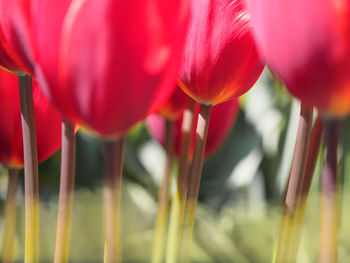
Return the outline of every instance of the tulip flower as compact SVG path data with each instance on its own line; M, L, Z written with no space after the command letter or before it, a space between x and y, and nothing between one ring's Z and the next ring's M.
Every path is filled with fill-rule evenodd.
M44 54L46 61L45 67L46 73L50 75L53 81L49 84L59 88L57 76L57 62L59 39L63 19L71 1L43 1L34 8L35 1L0 1L0 10L1 16L0 25L4 33L3 34L9 48L16 57L19 62L23 65L20 70L36 76L40 81L43 88L48 84L42 80L41 71L36 72L36 62ZM61 165L60 188L56 238L55 247L55 262L67 262L69 251L70 227L73 199L74 180L75 172L75 138L74 125L65 119L62 123L62 142ZM25 258L29 260L30 255L26 253ZM28 241L29 244L36 244L38 242ZM25 252L34 250L33 248L28 248ZM49 40L44 38L49 33ZM50 13L47 9L54 11L54 14ZM49 31L40 31L43 29ZM34 254L34 258L38 256ZM35 52L38 50L42 52Z
M263 68L256 48L253 40L249 15L240 0L200 0L191 2L192 18L185 47L183 63L183 68L181 74L181 88L195 100L203 104L214 105L241 95L251 88L260 75Z
M91 1L83 6L62 40L62 67L61 75L66 88L58 91L64 96L73 99L74 103L63 109L64 113L76 121L83 124L103 136L108 136L124 133L137 122L145 118L148 114L157 110L160 106L170 95L174 88L181 56L186 22L186 1L168 1L155 3L151 1L142 1L123 3L107 1L101 6L101 1ZM107 261L114 262L118 252L114 245L109 245L108 241L118 236L118 231L107 232ZM117 225L115 211L111 214L113 222L106 221L106 227L115 229ZM105 196L108 201L110 194L113 200L120 200L119 191L111 194L107 186ZM119 209L119 207L109 207L112 202L106 201L105 214ZM122 148L112 149L108 145L105 156L113 152L119 156ZM113 180L106 175L107 183L119 187L121 179ZM84 96L75 96L76 91L84 90ZM102 19L90 21L91 13L94 17ZM84 70L85 65L89 65L89 71ZM81 43L84 43L85 50L81 49ZM91 36L85 33L91 31ZM79 21L88 21L85 24ZM108 253L112 255L110 260Z
M21 12L28 9L27 2L22 1L23 6L23 10L17 9L15 14L6 4L13 5L15 1L0 1L0 10L1 14L0 25L0 66L17 74L19 81L20 99L21 108L23 137L24 159L25 209L25 262L38 262L39 252L38 243L39 245L39 197L37 147L33 101L32 79L28 74L33 75L33 63L27 59L28 50L30 50L26 44L22 46L25 42L24 39L28 32L19 32L12 24L13 21L19 28L26 26ZM19 51L18 47L24 47ZM13 19L12 21L7 18Z
M184 10L184 2L168 1L158 6L153 6L153 2L145 1L131 2L120 6L119 1L111 6L106 4L101 6L100 1L92 1L82 7L74 22L64 35L62 51L62 68L61 75L66 84L65 88L59 90L60 96L72 100L72 104L59 106L65 114L78 122L84 123L87 127L95 130L104 137L123 133L129 129L148 114L157 110L162 103L169 97L174 88L174 84L182 52L182 46L186 19ZM101 21L90 21L86 16L91 16L90 12L96 13L96 17L102 17ZM110 21L105 19L105 14L108 10ZM89 75L83 68L89 64ZM78 91L84 91L84 95L76 96ZM81 43L85 43L85 50L81 49ZM88 21L83 24L79 21ZM88 29L90 35L85 33ZM86 56L87 52L92 54Z
M183 65L180 76L180 86L188 95L201 104L197 128L197 141L195 145L194 154L189 175L189 183L187 209L186 215L189 232L186 239L184 258L179 259L187 263L189 253L188 249L191 241L195 210L197 199L206 143L211 106L242 95L251 88L261 74L263 68L252 36L250 18L241 0L191 0L191 6L192 16L186 41L183 59Z
M217 150L221 145L223 141L232 127L239 109L238 100L234 99L217 105L213 107L211 115L211 120L209 124L207 141L205 151L205 155L209 156ZM166 131L165 127L166 122L164 118L160 115L156 114L152 114L146 119L147 127L152 137L162 145L165 146ZM182 116L176 120L175 125L173 131L174 136L173 138L175 147L174 148L174 154L178 157L180 153L180 149ZM193 132L192 137L191 147L193 151L194 145L195 135ZM197 107L196 112L199 113L199 107Z
M158 111L158 114L162 116L164 118L170 120L176 120L180 118L183 113L183 111L187 108L189 103L190 103L190 98L177 86L171 95L171 96L161 107Z
M322 115L342 117L350 113L350 74L350 45L349 30L350 22L349 18L350 12L348 0L332 1L323 0L319 1L308 0L304 1L299 0L282 2L271 0L263 1L247 0L247 6L252 17L256 41L263 58L277 77L284 83L291 94L300 99L305 112L306 107L311 112L311 107L316 107ZM325 138L329 145L327 145L327 160L323 182L327 182L329 185L322 184L323 188L325 208L334 208L322 213L322 233L328 233L328 237L323 236L320 245L320 262L336 262L336 245L337 235L334 227L326 226L328 222L335 222L337 204L336 197L336 164L334 167L334 157L336 160L335 140ZM305 156L309 142L309 127L305 133L306 139L300 138L304 143L300 144L304 150L300 151L296 145L292 169L286 195L285 207L289 206L288 210L289 218L293 218L299 206L297 199L299 198L302 178L305 168ZM277 261L285 262L291 254L284 249L287 238L281 238L283 231L282 227L280 238L279 249L277 255ZM325 124L325 134L333 134L337 135L336 126L333 122L328 120ZM312 117L301 122L308 122L306 126L311 127ZM296 166L297 173L293 173ZM328 152L332 152L333 156L329 155ZM287 239L293 240L293 236ZM299 151L301 155L295 153ZM292 224L291 229L295 228Z
M19 169L23 168L24 164L24 160L21 121L20 98L17 76L0 68L0 159L0 163L9 168L10 173L8 190L5 209L5 227L3 255L4 262L12 262L15 223L16 212L16 196L19 179ZM38 158L40 163L57 151L61 144L60 138L61 134L60 130L61 116L53 106L52 106L44 96L39 88L37 83L33 81L33 97L35 116L35 124L37 132Z
M6 37L15 53L22 55L20 60L34 71L36 76L43 85L44 92L65 116L73 122L77 122L103 136L112 136L125 132L151 112L155 112L170 95L173 90L182 53L187 17L187 1L171 1L155 4L151 1L127 2L106 0L102 1L91 0L78 4L71 0L59 1L2 1L0 8L1 24Z
M258 47L262 57L279 79L285 83L290 93L298 98L309 107L315 106L321 111L332 115L343 116L350 112L350 55L350 40L348 32L350 11L348 1L344 0L338 1L329 1L325 0L317 1L310 0L306 1L300 0L283 2L268 0L263 2L256 0L246 0L251 15Z
M122 161L123 134L138 122L142 120L150 113L156 111L170 95L174 87L181 58L187 19L187 0L158 2L150 1L114 1L110 0L66 1L12 1L2 0L0 8L3 29L7 38L11 40L11 46L22 58L24 64L33 69L47 96L69 121L80 124L100 136L118 138L118 147L106 146L106 153L118 155ZM117 262L119 252L115 243L118 236L117 219L114 213L119 209L116 205L119 199L120 173L121 165L106 167L105 171L119 176L107 177L108 185L113 185L113 191L105 193L106 205L112 205L111 209L106 208L106 228L112 231L106 231L107 239L107 262Z

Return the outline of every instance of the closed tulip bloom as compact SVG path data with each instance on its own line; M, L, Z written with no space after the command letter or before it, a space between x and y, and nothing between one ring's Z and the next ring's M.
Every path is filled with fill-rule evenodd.
M0 68L0 154L0 163L1 163L11 168L22 168L24 163L23 156L23 147L21 121L20 105L19 90L17 76ZM46 159L58 150L61 144L61 122L62 120L60 115L44 96L38 87L37 83L33 82L33 96L35 116L35 122L37 134L38 160L40 162Z
M170 95L174 89L183 46L187 17L187 6L186 1L109 1L91 0L84 3L73 21L64 28L61 67L61 75L66 84L64 89L60 89L60 95L69 97L74 103L68 106L60 105L66 115L106 136L125 132L136 123L145 118L147 114L156 111L159 107Z
M0 0L0 15L4 16L2 24L6 37L11 40L11 47L20 54L23 62L33 69L47 96L70 121L79 123L102 136L111 136L125 132L148 114L157 110L173 91L181 58L185 33L187 27L188 5L186 0L156 1L126 1L98 0L78 1L30 0L26 1Z
M314 106L323 112L333 115L342 116L350 112L350 2L346 0L333 1L325 0L299 0L287 1L267 0L263 1L257 0L247 0L248 9L252 17L252 21L258 46L262 56L272 70L286 85L290 93L298 98L309 107Z
M188 95L187 95L178 87L176 87L169 99L162 105L158 112L160 115L167 119L172 120L176 120L181 117L181 116L183 112L187 107L191 99Z
M260 62L258 54L252 36L251 29L250 18L241 0L193 0L191 3L192 19L190 23L183 62L183 69L181 75L182 89L194 99L203 104L216 104L241 95L251 88L262 72L263 66Z
M236 119L237 114L239 110L239 104L237 98L212 107L211 118L209 125L208 135L205 152L205 155L208 156L216 151L222 144L225 139L232 128ZM146 122L148 130L153 138L164 146L165 142L166 133L165 135L166 126L165 119L161 115L157 114L153 114L148 117ZM173 133L174 135L175 154L178 156L180 151L180 140L181 132L182 116L176 120ZM192 150L194 146L195 134L197 119L194 120L195 126L193 132L192 147L191 145ZM200 107L196 107L196 112L198 113ZM196 114L196 115L198 119L198 115Z

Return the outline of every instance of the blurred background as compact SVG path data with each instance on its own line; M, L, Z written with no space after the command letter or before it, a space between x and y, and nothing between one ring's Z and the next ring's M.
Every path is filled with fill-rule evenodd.
M293 153L299 114L299 103L291 100L289 96L272 78L266 70L254 87L241 99L241 108L235 125L220 149L205 162L202 175L191 256L191 262L272 262L275 240L279 230L281 202L288 176ZM165 153L161 146L151 138L145 126L141 123L128 135L126 147L122 192L122 262L150 262L156 220L158 187L162 176ZM103 157L100 141L82 130L77 133L77 154L76 175L70 256L70 262L103 262L103 224L102 185ZM40 188L40 262L51 262L54 251L59 183L60 151L39 166ZM350 262L350 224L350 209L347 205L350 200L350 185L346 177L345 168L350 165L349 142L350 120L346 119L342 128L342 145L339 150L341 185L338 190L343 192L340 202L341 210L339 244L339 262ZM305 220L305 224L298 262L317 262L320 200L319 195L319 182L323 161L323 150L322 148L312 184ZM23 257L24 235L24 214L23 175L18 198L16 229L16 259L20 262ZM8 176L6 169L0 167L0 234L4 227L3 216ZM175 166L173 180L175 181Z

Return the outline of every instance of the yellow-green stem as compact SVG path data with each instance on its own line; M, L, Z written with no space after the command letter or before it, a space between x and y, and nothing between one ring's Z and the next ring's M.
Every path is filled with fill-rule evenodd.
M76 144L74 130L74 125L65 120L62 123L62 137L61 160L60 192L59 197L58 214L56 236L55 250L54 263L67 263L69 258L70 237L71 231L71 223L73 203L74 193L75 162Z
M182 211L184 210L185 205L182 198L178 188L172 201L171 208L169 226L167 242L166 255L165 259L166 259L165 263L174 263L178 262L179 253L181 241L183 221L183 215Z
M152 263L159 263L164 262L164 255L166 231L167 223L168 219L169 203L169 192L173 162L174 140L173 134L174 122L171 120L166 120L166 135L165 148L166 154L164 174L162 180L159 191L158 206L157 222L156 227L154 238L153 250L152 259Z
M105 244L106 248L105 255L105 262L110 263L120 263L120 216L121 194L122 173L125 143L125 135L112 140L108 140L104 141L104 160L105 164L104 171L104 207L105 239Z
M300 117L296 142L292 165L284 202L283 207L281 226L278 239L275 261L277 263L287 263L292 262L293 241L295 236L295 232L297 220L297 212L301 200L302 186L306 164L310 140L312 125L313 110L301 103Z
M39 260L39 190L38 167L36 134L33 103L32 80L29 75L21 75L19 78L20 100L21 106L21 114L23 138L24 160L24 174L25 196L25 263L37 263Z
M337 253L338 243L339 208L338 199L338 185L337 162L337 151L339 132L338 122L335 120L328 120L325 124L325 142L327 154L326 163L322 176L321 183L321 195L322 199L321 206L320 235L319 258L319 262L324 263L337 262L338 257Z
M197 127L193 158L190 169L188 177L188 187L186 204L185 208L184 221L183 238L180 250L180 261L185 263L189 261L190 249L192 241L192 237L195 218L195 213L197 202L199 190L201 174L204 160L204 156L208 130L211 109L210 105L201 104L200 107L200 114L199 112Z
M292 255L291 262L296 262L302 233L305 212L307 204L309 192L313 176L317 161L321 145L322 138L323 132L323 122L319 116L318 116L315 123L312 134L305 171L303 181L300 202L297 211L296 225L295 236L293 243Z
M9 169L9 179L5 207L5 226L3 244L3 258L2 263L13 263L14 249L15 232L16 214L16 201L17 191L19 183L19 170L15 169Z
M183 222L184 219L185 205L187 197L188 179L188 173L190 154L190 148L192 139L192 135L194 126L194 112L196 104L191 98L188 107L184 112L181 130L181 139L179 161L179 165L177 181L177 187L175 196L173 198L171 209L169 226L166 252L166 263L174 263L178 262L178 257L179 257L182 234Z

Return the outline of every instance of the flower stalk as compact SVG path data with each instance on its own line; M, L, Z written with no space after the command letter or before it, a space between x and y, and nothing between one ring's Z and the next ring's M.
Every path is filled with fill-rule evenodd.
M321 142L323 137L323 131L324 125L322 120L320 116L318 116L315 122L312 134L308 155L302 186L300 201L297 211L296 226L295 235L293 243L293 246L291 262L296 262L298 253L299 246L301 238L304 219L306 207L307 206L308 196L315 169L321 146Z
M125 142L126 137L123 135L114 139L104 141L104 160L105 164L104 171L104 184L103 188L104 196L104 213L105 235L105 263L116 263L120 262L120 217L121 195L121 189L123 165Z
M337 120L327 120L325 126L325 132L324 137L327 153L326 162L321 180L321 218L320 233L319 256L319 262L323 263L328 262L337 262L338 256L337 257L338 237L339 215L338 190L337 158L337 149L339 137L339 124Z
M194 113L196 104L194 100L191 99L189 103L188 108L184 111L182 123L181 128L181 138L180 147L179 164L177 182L177 187L175 195L172 202L170 219L166 253L166 263L174 263L178 262L178 257L179 257L182 234L183 223L185 210L185 206L187 197L188 181L188 174L190 155L190 151L193 129L194 125Z
M16 215L16 211L17 193L19 182L19 170L15 169L9 169L9 179L8 183L6 199L5 208L5 226L3 244L3 258L2 263L13 263L14 247L15 233Z
M283 212L280 231L279 234L275 262L282 263L291 262L292 257L292 252L296 226L298 209L299 209L305 170L309 148L312 125L313 109L308 107L301 103L300 115L296 142L293 159L289 180L283 206Z
M74 125L63 119L62 126L62 138L61 161L60 191L59 196L58 214L56 236L55 250L54 263L64 263L68 262L69 256L70 237L71 229L72 211L73 207L74 191L75 164L76 148L76 143L74 131Z
M19 78L20 100L21 106L21 114L23 138L24 162L24 174L25 196L25 263L37 263L39 260L39 189L38 166L36 131L35 124L33 103L32 80L29 75L20 75Z
M152 261L154 263L159 263L164 262L164 255L166 236L167 223L168 219L169 207L169 191L171 180L171 176L174 158L174 137L173 133L174 129L174 121L166 119L166 131L165 150L166 152L165 167L163 176L159 191L158 204L158 208L157 221L154 239Z
M180 251L180 262L189 262L190 247L192 242L192 237L195 218L195 213L197 202L199 190L201 176L204 160L205 149L208 132L209 123L211 110L211 105L200 104L200 110L198 120L196 133L196 137L192 162L190 168L188 180L188 185L186 205L185 207L183 237L182 243Z

